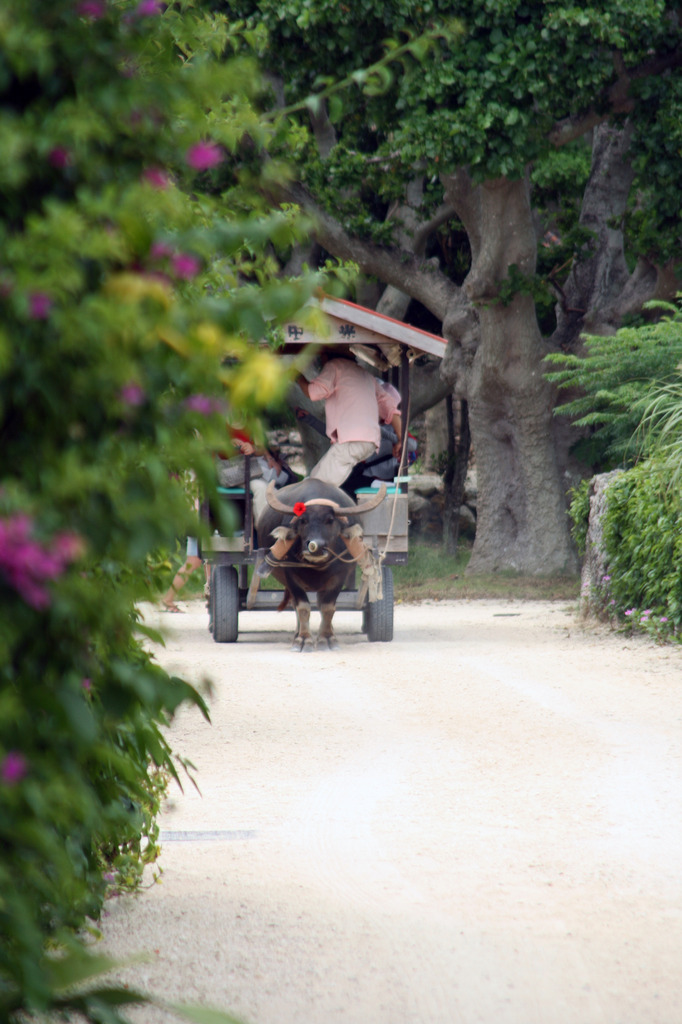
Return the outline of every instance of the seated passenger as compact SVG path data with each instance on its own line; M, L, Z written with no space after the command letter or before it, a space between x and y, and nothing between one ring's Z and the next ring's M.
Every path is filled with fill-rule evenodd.
M253 499L253 516L254 524L257 524L260 515L267 504L265 493L270 480L275 480L275 487L278 489L292 483L296 482L299 478L289 466L276 445L266 449L262 454L258 454L258 463L262 473L259 477L251 479L250 488Z

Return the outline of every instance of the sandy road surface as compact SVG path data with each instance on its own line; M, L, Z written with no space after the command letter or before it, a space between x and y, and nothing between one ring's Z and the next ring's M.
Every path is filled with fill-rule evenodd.
M169 631L160 662L198 683L208 675L213 681L210 727L193 711L182 711L172 729L174 748L196 764L201 792L174 793L164 816L163 882L136 899L112 900L104 924L104 946L118 956L147 950L152 960L123 972L123 980L172 999L223 1007L254 1024L674 1024L682 1023L682 652L594 630L583 631L564 604L475 602L396 607L396 635L392 644L369 644L361 633L359 612L338 615L341 652L289 653L291 613L242 612L238 644L216 646L208 633L202 603L191 602L186 615L147 615ZM140 1009L133 1020L146 1024L176 1020L164 1010Z

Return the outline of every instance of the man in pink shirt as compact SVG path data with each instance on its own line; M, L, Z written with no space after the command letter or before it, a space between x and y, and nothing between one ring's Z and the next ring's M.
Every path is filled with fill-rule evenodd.
M402 432L402 425L395 398L395 389L389 389L350 358L323 353L323 370L310 382L301 375L296 379L302 391L313 401L325 401L326 433L331 442L330 448L312 469L309 476L339 486L345 481L356 464L369 458L377 452L381 440L380 423L392 424L398 439L394 448L400 451Z

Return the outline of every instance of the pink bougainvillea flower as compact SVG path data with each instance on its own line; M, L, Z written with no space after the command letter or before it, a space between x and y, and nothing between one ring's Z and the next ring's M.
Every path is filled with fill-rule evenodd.
M106 0L82 0L76 6L76 10L79 15L90 20L97 20L105 16L107 11L107 5Z
M83 556L85 552L85 544L83 538L77 533L65 531L58 534L53 538L51 549L53 554L64 564L74 561Z
M119 399L125 404L132 407L136 407L142 405L146 399L145 391L136 382L130 382L121 388L119 395Z
M55 536L49 544L40 543L32 536L33 526L31 519L25 515L18 514L0 521L0 574L11 587L17 591L25 602L37 610L43 610L50 605L50 595L46 584L60 576L69 562L73 561L84 552L84 543L78 535L70 533L62 533Z
M172 262L173 270L177 277L188 280L196 276L201 268L200 260L188 253L178 253L173 257Z
M196 144L189 149L186 155L186 160L189 166L198 171L202 171L213 167L220 163L224 158L222 150L216 143L209 141L203 141Z
M141 0L134 13L139 17L154 16L160 14L164 10L166 5L160 0Z
M48 160L52 167L59 170L64 169L71 164L71 153L66 147L60 146L56 146L48 153Z
M32 319L48 319L52 306L52 300L50 296L42 292L34 292L29 297L29 314Z
M14 785L20 781L26 774L27 770L27 765L26 760L22 754L16 751L11 751L7 753L0 766L0 777L6 785Z
M222 412L224 409L224 403L219 399L201 394L190 395L186 400L184 404L188 410L207 416L217 412Z
M163 190L169 187L170 182L170 178L166 171L157 167L151 167L144 170L142 179L153 188L159 190Z
M157 260L169 259L173 254L173 250L167 243L161 242L154 242L150 249L150 255L152 259Z

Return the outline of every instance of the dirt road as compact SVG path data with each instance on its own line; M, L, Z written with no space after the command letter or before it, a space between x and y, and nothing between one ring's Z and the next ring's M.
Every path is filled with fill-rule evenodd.
M396 607L395 640L390 644L369 644L360 631L359 612L338 616L341 652L289 653L291 613L243 612L237 645L213 644L201 602L191 602L185 615L147 615L168 630L168 642L157 658L196 683L212 678L211 727L195 712L183 711L172 728L173 747L196 765L201 794L175 791L164 815L163 882L136 899L113 900L108 909L103 946L118 956L146 950L152 960L123 972L124 981L172 999L222 1007L255 1024L679 1024L682 1020L682 651L579 627L570 609L561 604L475 602ZM166 1011L142 1009L133 1018L145 1024L175 1020Z

